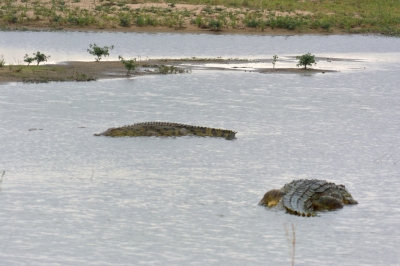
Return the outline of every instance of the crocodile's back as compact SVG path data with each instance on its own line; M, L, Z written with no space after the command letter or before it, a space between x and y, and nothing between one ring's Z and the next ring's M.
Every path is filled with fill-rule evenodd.
M289 213L304 216L315 216L314 201L322 197L326 196L330 196L337 197L340 193L341 187L332 183L327 182L323 180L312 180L303 179L292 182L285 185L282 189L286 194L282 199L283 206Z
M226 139L234 139L236 132L231 130L222 129L196 126L178 123L164 122L141 122L143 123L138 123L121 127L111 128L104 132L99 134L94 134L97 136L101 135L115 137L128 136L132 137L141 136L178 136L193 135L207 137L222 137Z

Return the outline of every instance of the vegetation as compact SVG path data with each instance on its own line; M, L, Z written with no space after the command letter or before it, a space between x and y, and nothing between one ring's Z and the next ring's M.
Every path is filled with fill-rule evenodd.
M50 59L50 56L46 56L46 55L41 53L38 51L35 55L35 53L33 54L34 56L33 60L36 60L38 66L41 62L46 62L49 57Z
M314 55L312 55L309 53L305 54L301 56L298 56L296 57L299 61L297 65L296 65L297 67L302 66L304 66L304 69L307 69L307 65L312 66L312 64L316 65L315 59Z
M1 55L0 60L0 67L3 67L5 64L6 63L3 55Z
M118 57L119 59L127 70L127 75L129 75L132 69L133 71L137 66L136 62L136 58L130 59L131 60L126 60L121 56Z
M174 74L183 73L187 73L190 71L185 69L184 69L173 66L162 65L158 67L158 72L161 74Z
M17 81L21 81L27 83L45 83L54 81L58 82L65 81L91 81L97 79L84 73L79 73L75 70L67 67L50 65L42 66L10 65L8 67L1 70L1 74L10 78L10 80Z
M24 60L23 61L28 63L28 67L30 64L31 63L36 60L35 57L29 57L27 53L24 57Z
M176 28L184 28L190 25L201 29L218 30L233 30L245 28L257 31L263 31L267 29L282 29L301 32L335 32L358 33L377 33L400 36L400 9L399 0L320 0L316 1L270 0L195 0L175 1L171 4L159 6L144 5L136 9L132 4L137 3L153 2L161 3L157 0L122 0L110 1L106 0L94 1L89 5L84 4L89 1L80 0L66 1L62 0L42 1L24 0L20 1L2 0L0 4L0 27L23 28L27 26L48 26L58 30L64 27L72 27L83 28L88 27L101 29L123 27L152 27L156 26ZM192 8L179 7L178 3L193 4Z
M275 68L275 63L276 65L277 59L280 58L276 55L274 55L272 59L273 68Z
M87 50L90 54L95 56L97 57L96 60L97 62L100 61L103 56L109 56L109 50L112 50L114 47L114 45L108 46L104 46L103 48L99 47L95 44L90 44L90 49L87 49Z

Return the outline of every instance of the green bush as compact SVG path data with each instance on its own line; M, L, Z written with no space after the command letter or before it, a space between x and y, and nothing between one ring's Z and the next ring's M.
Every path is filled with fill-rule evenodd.
M245 21L245 25L248 27L255 28L259 26L259 21L253 18L252 19L246 20Z
M136 22L137 26L142 27L147 25L147 21L145 17L141 16L138 16Z
M92 55L97 56L96 61L100 61L101 59L101 57L109 56L109 50L112 50L114 47L114 45L108 46L104 46L103 48L99 47L95 44L90 44L90 48L92 49L87 49L88 52Z
M274 67L275 69L275 65L277 61L277 59L280 58L276 55L275 54L272 58L273 69Z
M296 57L299 61L297 65L296 65L297 67L302 66L304 66L304 69L307 69L307 65L312 66L312 64L315 64L316 66L315 57L316 56L309 54L311 53L308 53L301 56L298 56Z
M220 20L210 20L208 25L210 29L211 28L213 31L217 31L221 30L222 26L222 24Z
M18 21L18 19L15 14L13 14L9 13L11 14L7 14L4 16L4 20L8 22L9 23L17 23Z
M173 66L170 66L162 65L158 67L158 70L160 74L165 74L163 75L170 74L187 73L188 73L188 70L187 70Z
M320 26L321 28L327 30L328 32L331 27L332 26L330 22L326 21L322 21L320 24Z
M266 26L270 26L272 28L281 28L291 30L293 30L303 24L302 20L303 19L294 17L286 16L278 16L276 17L270 18L270 19L266 21Z
M24 57L24 60L23 61L28 63L28 67L30 64L31 63L37 59L34 57L29 57L27 53Z
M127 16L123 16L125 17L121 17L120 20L120 26L127 27L131 26L130 25L130 18Z
M1 55L0 60L0 67L3 67L5 64L6 63L3 55Z
M119 59L123 64L127 70L127 75L129 75L132 69L133 71L137 66L136 62L136 58L130 59L131 60L126 60L121 56L118 57Z
M42 62L46 62L49 57L50 59L50 56L46 56L46 55L39 52L39 51L35 54L36 53L32 54L35 56L34 59L35 60L37 61L37 65L38 65Z

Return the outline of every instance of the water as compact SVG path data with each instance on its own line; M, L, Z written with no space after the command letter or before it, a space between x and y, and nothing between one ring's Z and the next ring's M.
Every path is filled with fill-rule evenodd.
M358 67L348 71L311 75L277 75L228 71L195 71L191 74L144 77L83 83L7 84L0 85L0 140L1 146L0 171L6 171L1 183L0 202L0 265L150 265L290 265L292 257L284 226L291 232L292 223L296 231L296 265L398 265L400 261L399 249L400 189L399 174L400 152L400 95L398 89L400 64L398 39L366 36L313 36L315 47L311 43L308 50L344 57L359 58ZM360 204L332 212L324 212L315 218L303 218L264 208L257 205L265 192L298 178L320 178L345 185ZM236 140L191 137L175 138L109 138L92 136L110 127L155 120L225 128L238 131ZM283 42L294 48L308 40L308 36L278 37L258 36L198 35L142 34L150 40L183 38L199 44L218 39L217 47L225 45L224 55L246 57L246 51L229 45L233 37L241 48L248 40L263 42ZM103 38L108 34L68 33L72 44L85 38L88 44ZM193 46L194 56L219 54L208 47ZM259 59L263 54L256 45L250 45L249 55ZM0 33L7 37L20 34L64 36L60 33ZM165 55L159 47L154 56L181 57L166 48ZM20 42L9 42L7 50L20 49ZM64 61L66 47L53 56ZM116 34L122 38L136 38L139 34ZM86 50L75 56L84 61ZM343 41L342 49L332 40ZM48 44L42 43L38 49L44 49ZM123 51L129 45L121 42Z
M344 54L346 58L357 58L361 56L365 59L369 57L375 60L380 60L388 55L393 59L393 54L399 54L400 39L371 36L342 35L324 36L272 36L250 35L177 34L118 33L66 32L0 32L0 55L4 55L6 62L14 64L21 63L25 54L31 55L39 50L40 52L51 56L48 62L73 61L94 61L94 57L87 52L89 45L96 43L99 47L115 45L107 60L118 60L119 54L126 58L135 58L143 60L150 58L180 58L191 57L256 58L262 57L271 59L273 55L283 56L288 55L301 55L309 52L319 56L327 55L332 57ZM384 58L385 62L390 59Z

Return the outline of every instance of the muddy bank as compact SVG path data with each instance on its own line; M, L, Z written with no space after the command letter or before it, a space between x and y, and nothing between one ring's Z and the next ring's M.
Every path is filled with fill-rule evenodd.
M231 71L254 72L269 74L310 74L330 72L334 72L334 70L294 68L269 68L247 67L239 66L243 64L251 65L253 62L260 63L261 60L233 59L215 59L188 58L184 59L158 59L142 61L137 62L137 67L133 70L129 72L120 61L81 62L73 61L49 65L30 66L22 65L14 65L4 66L0 68L0 83L11 82L39 83L55 81L59 82L68 81L94 81L100 79L127 78L137 76L150 75L177 74L190 73L195 70L218 70Z

